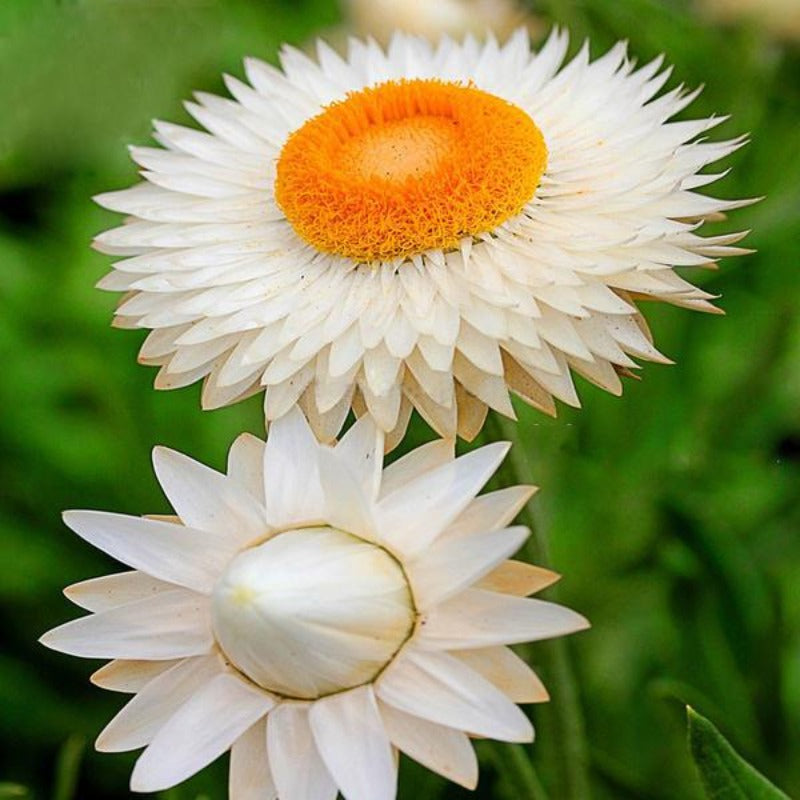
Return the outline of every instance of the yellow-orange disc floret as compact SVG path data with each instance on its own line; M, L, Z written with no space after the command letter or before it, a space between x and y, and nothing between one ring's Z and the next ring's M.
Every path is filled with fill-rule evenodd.
M350 94L344 101L333 103L290 136L279 157L275 190L277 202L298 234L320 251L338 254L363 263L406 257L431 249L455 249L462 238L488 232L519 212L533 196L545 167L547 152L543 136L531 118L519 107L474 87L434 80L391 81Z

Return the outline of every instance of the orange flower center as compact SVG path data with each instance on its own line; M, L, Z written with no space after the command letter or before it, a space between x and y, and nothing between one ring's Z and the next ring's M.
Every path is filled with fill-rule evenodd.
M472 86L421 79L388 82L350 94L344 101L333 103L290 136L278 159L275 189L277 202L299 236L319 250L363 262L409 257L430 249L456 249L463 238L488 233L519 212L535 193L546 164L547 152L544 138L532 119L521 108Z

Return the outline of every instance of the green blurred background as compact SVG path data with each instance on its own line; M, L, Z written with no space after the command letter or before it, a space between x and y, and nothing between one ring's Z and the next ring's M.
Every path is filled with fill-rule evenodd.
M716 191L726 197L767 195L718 229L754 229L747 242L759 252L692 278L721 297L725 318L654 306L645 310L662 350L679 362L673 368L649 364L619 399L582 384L583 411L562 408L557 421L522 409L519 436L543 490L534 502L549 532L553 568L564 574L559 599L588 615L594 628L570 640L587 727L594 798L700 798L702 794L686 747L683 702L690 702L719 726L741 753L790 793L800 793L800 368L800 264L800 47L772 39L752 23L715 27L683 0L586 0L536 4L543 31L554 21L573 30L573 50L589 35L594 56L622 37L641 61L663 52L676 67L670 84L707 85L687 115L733 114L715 134L725 139L750 130L753 142L726 163L734 169ZM222 411L200 413L198 387L162 394L151 389L154 372L135 363L143 335L108 327L116 297L92 289L110 260L88 249L92 235L119 222L117 217L92 205L91 195L135 182L125 144L148 143L151 118L189 122L179 103L195 88L223 93L221 72L241 75L241 57L251 53L273 61L281 41L304 45L313 34L340 24L341 10L333 0L61 0L1 0L0 19L0 443L2 449L0 527L0 780L26 786L34 798L124 798L133 755L97 755L90 743L124 698L89 686L87 677L96 665L45 651L35 640L44 630L78 614L60 595L63 586L114 567L61 525L59 512L74 506L140 514L167 510L148 463L151 446L165 443L221 468L228 445L241 429L264 433L258 398ZM516 798L483 748L484 772L475 796L404 763L400 799ZM543 782L550 786L561 754L556 741L546 736L552 711L543 705L531 711L543 734L529 753ZM162 798L225 797L225 760ZM431 435L417 419L404 448Z

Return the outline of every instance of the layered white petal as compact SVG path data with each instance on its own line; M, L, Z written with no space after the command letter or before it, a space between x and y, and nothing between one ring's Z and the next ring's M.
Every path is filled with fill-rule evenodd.
M273 707L274 702L268 695L229 673L223 673L216 676L179 708L162 727L137 761L131 779L132 791L153 792L170 788L194 774L228 750L236 740Z
M314 524L325 520L326 507L320 479L318 458L319 446L301 413L295 409L271 425L264 455L264 475L267 518L272 527L281 528L306 524Z
M152 661L146 660L113 660L93 673L90 678L91 682L102 688L123 693L135 693L141 691L147 683L176 664L180 663L181 659L173 659L171 660Z
M414 594L418 610L425 611L469 587L520 548L529 534L528 529L522 526L466 535L457 539L449 538L435 542L420 558L410 560L405 566Z
M534 738L532 726L521 710L498 689L459 660L445 653L421 651L408 647L386 671L376 684L377 695L384 703L412 715L443 725L452 726L476 735L491 737L504 741L530 741Z
M109 752L133 750L148 744L174 713L187 701L222 671L222 663L216 653L182 660L166 671L150 680L122 710L114 717L97 738L95 745L99 751Z
M456 650L452 654L488 680L516 703L547 702L549 696L543 684L531 668L508 647L497 646L471 650Z
M379 703L381 715L387 734L393 745L410 757L435 772L468 789L475 789L478 779L478 762L473 748L467 735L461 731L423 719L399 710L385 703Z
M95 578L71 585L64 590L64 594L75 604L89 611L95 612L109 609L175 589L177 585L158 579L139 571L129 571Z
M250 434L245 433L237 437L230 449L228 457L228 476L234 481L245 488L255 499L260 505L265 506L263 467L265 442Z
M375 513L382 541L407 556L411 556L423 550L458 516L492 475L508 452L509 444L500 442L488 445L441 466L410 481L379 501Z
M262 719L257 722L233 743L231 750L229 774L229 800L277 800L277 791L269 767L265 724L267 719Z
M544 601L500 594L480 589L469 589L428 612L418 638L419 646L437 650L469 649L544 639L579 631L589 627L588 621L580 615L562 606Z
M363 686L347 692L335 694L317 701L310 708L309 721L318 751L343 795L350 800L394 800L396 793L396 767L391 745L378 709L372 686Z
M204 654L210 651L213 644L207 598L188 590L176 589L158 595L67 622L43 635L39 641L52 649L86 658L144 659L163 660Z
M63 514L65 523L82 538L122 562L156 578L201 592L209 592L219 574L236 549L235 543L227 536L155 520L144 519L106 512L88 511L68 511Z
M228 537L235 546L244 546L248 541L261 537L267 529L264 508L242 485L232 478L221 474L178 452L157 446L153 452L153 464L158 479L172 506L184 524L189 527L209 531Z
M269 761L280 800L335 800L338 793L337 786L317 750L309 722L308 705L295 703L283 703L276 707L269 716L267 724L267 740Z

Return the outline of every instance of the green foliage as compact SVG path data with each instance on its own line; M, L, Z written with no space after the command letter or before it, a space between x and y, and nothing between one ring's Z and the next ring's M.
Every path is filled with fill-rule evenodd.
M711 722L688 706L687 709L688 731L690 749L706 793L710 800L788 800L787 796L759 773L739 755Z
M684 115L733 114L713 135L723 139L750 130L753 142L722 165L733 169L717 189L724 197L766 195L766 200L708 231L753 228L747 243L759 252L692 278L720 296L727 317L700 316L678 308L644 308L660 346L678 365L647 365L619 399L583 384L581 412L562 408L556 421L519 407L518 439L542 490L532 503L537 519L550 533L552 566L564 575L558 599L590 617L594 628L566 642L575 664L587 724L593 800L702 800L703 791L687 749L679 696L722 723L733 744L791 794L800 795L800 701L800 505L800 286L797 250L800 233L800 52L744 24L721 29L702 20L689 0L564 0L537 5L543 17L573 29L573 49L588 35L595 55L621 37L641 62L663 51L676 70L668 86L707 84L704 93ZM104 508L135 514L168 510L148 467L152 445L167 444L219 468L231 441L242 429L263 433L259 397L232 408L202 414L197 386L165 394L152 391L153 372L134 363L143 334L108 327L115 298L91 288L108 269L109 259L88 249L92 235L119 222L117 216L93 206L90 196L136 180L124 145L148 143L152 117L188 122L179 102L195 89L223 93L222 71L241 76L241 57L250 53L273 61L281 40L300 45L339 17L334 0L126 0L4 0L0 6L0 238L0 432L2 503L0 510L0 637L0 779L0 797L50 797L55 786L65 799L124 798L134 755L98 755L87 746L80 769L79 741L91 742L124 700L87 684L94 665L45 651L35 641L43 631L77 614L61 596L62 586L115 568L61 525L60 510L71 507ZM499 759L529 757L535 777L554 800L562 763L552 705L532 709L538 742L497 755L480 746L481 784L473 795L403 761L400 797L437 800L519 797L520 788L506 785ZM223 797L225 760L161 797L170 800ZM546 643L525 650L548 682ZM417 419L404 449L431 435Z

